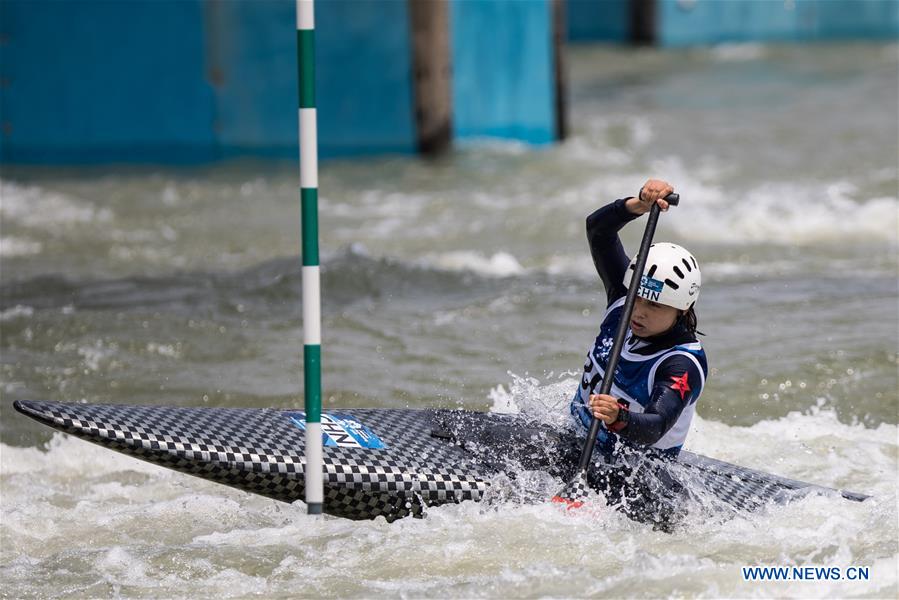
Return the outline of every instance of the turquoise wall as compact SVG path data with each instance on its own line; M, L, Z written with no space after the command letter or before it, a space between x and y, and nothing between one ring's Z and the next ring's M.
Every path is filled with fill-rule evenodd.
M899 39L899 0L656 0L658 45L672 47L734 42L861 40ZM567 0L568 38L572 41L626 42L629 38L629 0Z
M155 162L166 163L200 162L239 155L297 157L297 110L296 21L294 3L288 0L255 0L251 2L192 0L119 1L115 0L1 0L0 5L0 33L7 41L0 49L0 78L3 88L0 97L0 161L30 163ZM319 1L316 6L320 153L323 157L386 152L415 152L407 6L405 2L370 2L366 0Z
M198 0L1 0L0 5L0 33L5 37L0 64L3 92L0 101L0 161L28 163L145 162L173 163L206 161L237 155L297 157L297 88L295 4L288 0L254 0L250 2ZM407 3L362 0L319 1L316 6L320 153L323 157L380 152L413 152L416 145L413 117Z
M567 0L567 10L566 15L568 40L574 42L583 42L598 41L622 43L628 41L630 35L629 26L629 0Z
M390 152L414 153L417 139L414 126L407 2L373 2L369 0L316 1L316 88L320 156L327 157ZM225 155L295 155L298 147L295 5L292 1L270 0L204 2L206 16L205 33L209 64L222 76L216 87L217 138Z
M403 1L339 0L318 0L316 4L316 61L318 90L320 145L324 156L353 155L390 152L415 153L417 145L414 112L414 94L412 76L412 54L407 3ZM289 2L292 11L295 3Z
M198 148L212 148L216 137L213 130L215 92L205 78L204 43L201 33L202 5L195 1L126 2L1 0L0 5L0 35L6 40L0 48L0 123L0 158L5 161L30 162L77 162L151 160L163 157L176 161L193 159Z
M465 0L450 3L452 59L454 76L452 89L454 134L458 138L498 137L515 139L538 144L555 140L555 82L553 57L551 0Z
M242 155L297 158L297 89L295 3L291 0L0 0L0 161L20 163L199 162ZM405 0L320 0L316 2L317 97L320 157L414 152L416 143L408 5ZM554 87L549 0L455 0L450 8L455 136L462 138L499 136L540 144L554 139Z
M297 86L295 5L290 0L161 0L145 1L89 0L1 0L0 5L0 33L5 38L0 65L3 93L0 97L0 161L21 163L198 162L243 155L297 157ZM324 157L385 152L415 152L407 6L405 2L370 2L366 0L319 1L316 6L320 154Z
M660 45L672 47L729 42L772 41L822 41L846 39L872 40L895 39L899 36L899 2L895 0L690 0L655 0L659 3L658 41Z

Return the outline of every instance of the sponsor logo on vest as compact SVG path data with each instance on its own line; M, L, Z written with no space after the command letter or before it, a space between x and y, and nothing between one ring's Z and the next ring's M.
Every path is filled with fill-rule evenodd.
M614 341L611 337L604 337L601 341L601 347L596 355L597 359L602 362L606 363L610 354Z

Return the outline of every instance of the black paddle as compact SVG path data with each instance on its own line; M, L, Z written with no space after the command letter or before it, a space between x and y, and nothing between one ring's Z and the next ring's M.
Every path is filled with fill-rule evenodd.
M635 269L630 281L622 314L609 357L599 394L608 395L611 390L615 373L630 320L646 262L661 210L657 202L653 202L637 257ZM565 503L572 507L580 507L588 493L587 472L592 456L601 421L594 416L580 458L577 472L560 493L553 497L552 501ZM672 193L664 198L670 206L677 206L679 202L679 194Z

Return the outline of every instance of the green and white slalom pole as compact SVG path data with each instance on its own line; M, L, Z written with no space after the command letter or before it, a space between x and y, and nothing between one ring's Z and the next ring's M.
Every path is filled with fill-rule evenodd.
M318 196L317 131L315 102L314 41L314 0L296 0L299 97L300 180L302 230L302 265L304 356L304 383L306 426L305 433L305 498L308 514L321 514L323 503L323 460L321 418L321 343L320 276L318 238Z

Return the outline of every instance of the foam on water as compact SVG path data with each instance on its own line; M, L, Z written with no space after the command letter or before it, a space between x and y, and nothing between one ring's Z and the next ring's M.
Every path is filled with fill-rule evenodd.
M62 193L47 190L39 186L23 185L7 180L0 180L0 214L6 223L15 223L34 229L61 232L67 227L77 224L87 224L108 223L113 220L113 212L107 207L97 207L94 203Z
M458 251L423 257L422 263L451 271L470 271L486 277L504 277L523 274L525 270L517 259L507 252L498 252L489 257L477 252L469 251Z
M28 238L20 237L7 236L5 237L0 237L0 257L10 257L25 256L40 253L43 247L41 243Z
M441 187L408 193L394 191L339 189L322 202L322 218L327 222L330 247L364 242L375 256L419 256L423 264L453 270L465 269L488 276L516 275L535 267L557 273L569 271L564 263L575 261L583 268L582 254L564 259L575 245L568 241L582 238L584 215L613 198L636 193L649 171L674 182L685 201L676 211L676 218L665 216L660 234L694 244L824 246L834 243L899 246L899 200L895 195L862 193L859 186L872 182L884 190L898 177L894 168L881 167L853 180L743 182L732 191L731 174L738 167L723 160L700 158L689 163L673 155L656 157L648 169L638 168L631 156L619 170L574 179L552 190L552 203L536 203L543 208L526 209L544 194L525 177L520 191L484 189L451 194ZM58 243L63 233L82 250L93 247L102 261L118 268L189 268L213 254L224 264L239 263L255 255L250 249L233 250L233 243L195 240L202 220L119 217L111 208L64 193L4 180L1 209L5 232L0 242L0 256L21 259L40 254L47 260L68 261L73 246ZM599 154L608 162L608 153L587 150L580 157L577 145L598 143L602 136L585 134L565 143L549 160L580 162L583 169ZM197 193L196 184L171 181L160 192L162 206L171 211L179 206L165 200ZM636 147L652 142L651 125L643 118L634 118L627 127ZM106 181L115 194L143 185L135 177ZM246 198L233 194L220 197L221 209L235 211ZM504 160L503 156L480 150L487 162ZM276 181L266 186L266 194L281 193ZM208 195L220 193L220 186L210 185ZM475 217L459 219L459 211Z
M682 238L698 242L741 243L811 244L847 240L898 244L899 200L896 196L863 197L856 184L845 180L791 182L760 182L745 189L741 187L730 193L727 185L728 172L737 166L711 162L699 169L687 165L680 157L670 156L653 161L652 172L663 173L668 181L674 182L684 202L675 209L678 218L667 218L664 224ZM871 178L894 182L898 174L892 169L878 169ZM615 183L620 190L639 190L638 177Z
M764 185L749 191L745 198L731 206L732 199L720 192L698 193L691 196L692 203L684 206L683 218L672 221L672 228L682 237L701 242L755 243L770 242L787 245L803 245L844 240L848 238L870 242L886 242L893 246L897 244L897 218L899 214L899 201L894 197L879 197L857 200L848 196L852 189L846 182L835 182L819 189L789 185Z
M0 312L0 322L4 322L30 318L34 314L34 310L32 307L25 305L16 305Z
M756 60L762 58L766 55L767 49L764 44L756 43L728 43L717 45L711 49L711 54L714 60L722 62L735 62Z

